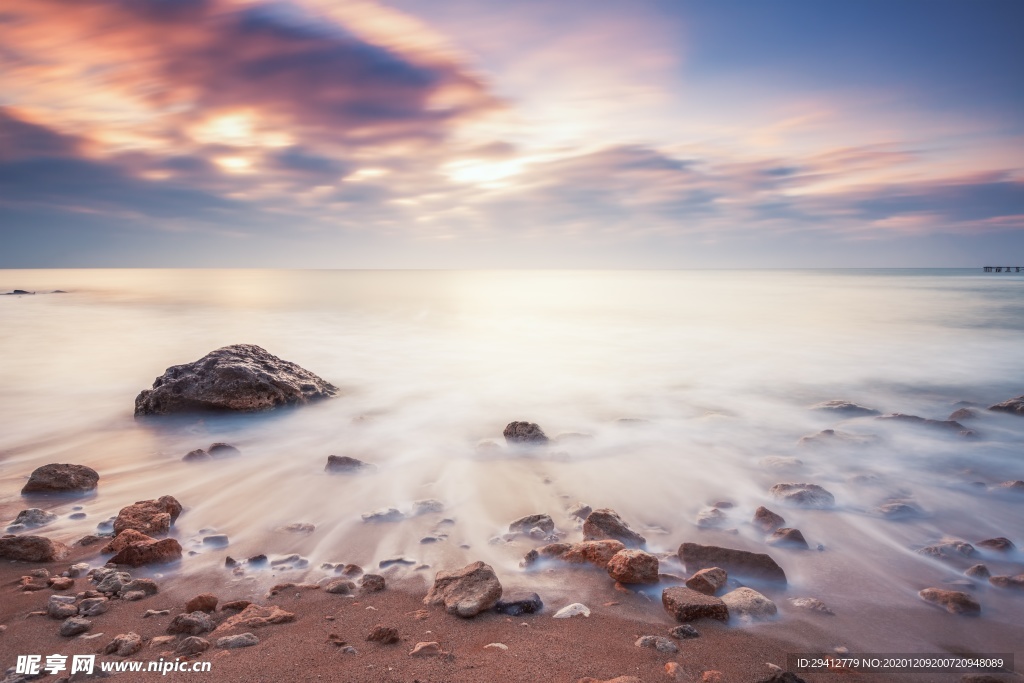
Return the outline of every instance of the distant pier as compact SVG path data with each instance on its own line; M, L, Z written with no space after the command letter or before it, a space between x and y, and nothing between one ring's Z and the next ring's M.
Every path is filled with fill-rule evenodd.
M985 266L983 271L987 273L991 272L1000 273L1004 272L1008 273L1013 272L1020 273L1024 267L1019 266L1013 267L1003 267Z

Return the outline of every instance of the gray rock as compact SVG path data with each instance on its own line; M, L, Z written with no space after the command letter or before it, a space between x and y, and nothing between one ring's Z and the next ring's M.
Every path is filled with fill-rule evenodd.
M69 551L68 547L64 544L45 537L32 535L24 536L6 535L0 538L0 558L28 562L51 562L58 561L66 557Z
M51 595L48 600L47 607L47 615L54 619L63 620L78 614L78 609L75 603L76 598L72 596Z
M551 517L546 514L532 514L516 520L509 525L509 532L529 534L532 529L536 527L541 529L544 533L549 533L554 530L554 523Z
M221 548L229 546L229 539L227 535L223 534L216 534L203 537L202 542L203 545L215 548Z
M646 543L646 538L632 530L627 523L623 521L615 511L610 509L598 509L591 512L584 523L583 532L585 541L603 540L607 539L620 541L628 548L636 548L643 547Z
M13 526L20 526L22 529L33 528L44 526L58 519L57 515L38 508L31 508L20 511L12 525Z
M258 637L252 633L242 633L244 634L232 635L219 638L216 642L216 647L224 649L232 649L255 646L259 643Z
M192 657L200 654L206 651L210 648L210 642L203 638L196 636L189 636L180 641L175 650L175 654L184 657Z
M780 483L771 487L770 493L786 503L803 507L823 509L833 507L835 503L834 496L819 485L807 483Z
M371 512L362 514L361 516L364 522L371 523L384 523L397 522L405 519L405 514L395 508L383 508Z
M118 656L125 657L138 653L142 648L142 638L137 634L133 632L125 634L119 634L111 642L107 644L103 650L103 654L112 654Z
M696 628L688 624L682 624L669 629L669 635L674 638L682 640L685 639L691 639L698 638L700 635Z
M716 507L701 510L698 514L696 520L696 525L700 528L720 528L728 525L728 519L725 513Z
M85 466L73 464L48 464L38 468L32 472L28 481L21 490L22 494L38 494L91 491L96 488L99 478L98 473L93 469Z
M135 402L135 416L217 411L254 412L289 405L298 405L334 396L338 393L337 387L295 364L281 359L254 345L238 344L217 349L196 362L170 367L154 381L152 389L141 391Z
M210 616L204 612L200 611L196 611L191 613L186 613L180 614L174 617L167 629L168 634L185 634L195 636L214 630L215 625Z
M862 406L848 401L840 400L830 400L815 405L811 409L829 413L839 414L845 417L872 416L879 415L880 411Z
M372 574L365 574L360 581L360 590L364 593L369 593L380 592L384 590L386 586L386 582L383 576Z
M834 611L830 608L821 600L814 598L790 598L789 602L796 608L810 611L814 611L830 615L834 615Z
M97 616L106 612L109 606L107 597L96 597L82 600L78 607L78 614L82 616L89 617Z
M435 499L423 499L412 502L412 516L420 516L425 514L440 513L444 511L445 507L443 503Z
M722 596L722 600L728 607L730 616L749 621L760 621L769 619L777 615L777 607L775 603L760 593L747 587L741 587L729 592Z
M886 518L895 520L916 518L923 515L922 511L914 505L903 501L895 501L881 504L878 509L879 514Z
M592 513L592 507L581 502L575 502L567 511L570 516L583 521Z
M534 423L513 421L506 426L503 432L506 441L511 444L540 444L547 443L549 440L540 427Z
M81 617L72 616L65 619L62 623L60 629L60 635L64 637L74 637L89 630L93 622Z
M335 579L326 584L324 589L326 593L345 595L349 595L355 592L356 587L355 583L346 579Z
M493 607L501 597L502 588L492 568L483 562L477 561L459 570L448 572L438 572L433 585L424 600L426 605L443 604L448 613L467 618L472 617Z
M636 647L655 649L660 652L670 654L674 654L679 652L678 646L669 638L662 636L646 635L639 638L634 643Z
M123 590L124 586L132 581L131 575L127 572L110 571L100 574L98 571L93 577L100 577L96 584L96 590L102 593L110 593L115 594Z
M147 594L140 590L135 591L131 591L123 592L120 595L120 599L127 601L137 601L145 598Z

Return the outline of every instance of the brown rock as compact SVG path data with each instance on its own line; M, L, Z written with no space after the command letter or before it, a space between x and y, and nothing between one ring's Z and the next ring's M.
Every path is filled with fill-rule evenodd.
M975 544L976 546L1001 552L1010 552L1015 549L1015 545L1008 539L1004 537L997 537L980 541Z
M141 532L134 529L127 529L116 536L99 551L102 553L117 553L123 550L133 543L154 541L155 539Z
M360 580L360 588L362 593L373 593L385 590L386 584L385 578L382 576L374 574L367 574Z
M178 645L175 650L176 655L188 658L196 656L208 650L211 645L209 641L203 638L196 636L190 636L183 639Z
M349 595L355 592L356 586L354 582L346 579L334 579L326 584L324 588L326 593L342 595Z
M250 604L239 613L228 618L215 629L215 633L226 631L236 628L261 628L270 625L289 623L295 621L295 614L286 611L276 606L263 607L255 604Z
M236 600L223 603L221 606L221 611L231 610L232 611L241 611L253 603L247 600Z
M785 572L769 555L721 547L691 543L683 543L678 550L679 558L689 571L694 572L711 567L719 567L726 570L729 575L736 575L768 581L786 582Z
M991 575L987 565L979 563L971 566L964 573L965 575L976 578L987 578Z
M154 540L132 543L110 559L111 563L135 567L153 564L163 564L182 559L182 549L178 541L170 538Z
M1022 395L1002 402L989 407L987 410L999 412L1003 412L1019 416L1024 416L1024 395Z
M598 509L591 512L585 521L583 527L584 539L588 541L611 539L620 541L627 547L637 548L646 545L646 538L632 530L627 523L623 521L615 511L608 509Z
M810 549L802 533L799 529L782 527L776 530L766 541L769 545L803 549Z
M948 559L951 557L973 557L978 554L971 544L961 541L953 539L945 539L939 543L924 547L917 551L920 554L931 556L940 559Z
M437 573L434 584L424 599L424 604L430 605L443 604L448 613L467 618L472 617L493 607L501 597L502 588L492 568L483 562L477 561L459 570Z
M711 567L698 571L685 582L686 587L706 595L714 596L719 590L725 586L728 578L726 570L718 567Z
M399 642L400 638L398 631L395 628L382 625L376 625L366 637L366 641L377 642L381 644L393 644Z
M625 584L654 584L659 582L659 562L656 556L641 550L628 550L624 549L615 554L607 563L607 573L615 580Z
M632 676L619 676L612 679L603 680L590 677L579 678L576 683L643 683L642 679Z
M150 536L156 536L166 534L174 522L182 511L182 505L172 496L164 496L155 500L140 501L121 509L114 522L113 526L115 535L119 535L127 529L133 529Z
M202 461L211 459L210 453L202 449L195 449L183 456L182 460L188 462Z
M210 616L203 612L196 612L179 614L173 618L167 629L168 634L199 635L213 630L215 626Z
M785 519L781 516L773 512L764 506L759 506L753 515L753 524L765 533L772 533L777 529L785 525Z
M209 593L205 593L196 596L188 601L185 607L185 611L189 613L196 612L202 612L211 613L215 611L219 600L215 595Z
M721 671L713 670L709 670L702 672L701 683L725 683L725 679L724 675Z
M780 483L771 487L770 492L773 496L790 504L803 507L823 509L833 507L835 503L834 496L819 485L808 483Z
M31 473L28 481L21 490L22 494L38 494L91 491L96 488L99 477L98 473L91 468L85 466L72 464L48 464L38 468Z
M24 536L4 535L0 540L0 558L26 562L49 562L58 561L65 558L69 551L66 545L42 536Z
M988 579L991 585L1001 588L1024 590L1024 573L1013 576L992 576Z
M524 565L528 566L542 558L555 559L574 564L583 564L588 563L605 570L612 557L626 547L618 540L603 540L601 541L586 541L574 544L566 543L553 543L529 552L524 560Z
M533 514L521 518L513 522L509 526L509 533L521 533L528 534L534 527L538 527L544 532L549 533L554 530L554 523L550 516L546 514Z
M685 587L672 587L664 590L662 594L663 607L678 621L684 623L704 618L728 621L729 615L728 608L722 600Z
M918 416L898 413L894 413L889 415L880 416L875 419L885 421L894 421L934 428L943 429L956 432L962 432L966 430L963 425L953 420L942 421L923 418Z
M964 592L947 590L936 588L927 588L919 592L919 596L927 602L943 607L951 614L978 615L982 611L979 603L971 596Z
M951 421L959 421L964 420L977 419L978 415L977 411L971 408L964 407L957 410L950 414L950 415L947 419Z
M830 400L812 406L813 410L842 415L844 417L873 416L879 415L880 411L847 401L843 400Z
M513 421L506 426L503 432L503 434L508 444L540 444L547 443L549 440L540 427L534 423Z
M303 404L337 395L337 388L316 375L292 363L283 360L254 345L238 344L217 349L196 362L170 367L154 381L152 389L142 391L135 400L135 416L216 411L252 412L272 409L281 406Z
M142 648L142 638L137 634L133 632L125 634L119 634L109 643L104 647L103 654L112 654L118 656L125 657L138 653Z

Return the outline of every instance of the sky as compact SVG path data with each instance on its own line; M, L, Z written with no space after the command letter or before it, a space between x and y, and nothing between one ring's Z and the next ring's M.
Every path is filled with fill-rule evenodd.
M0 7L0 268L93 267L478 268L709 268L964 267L1024 264L1024 3L1014 0L700 1L370 0L6 0Z

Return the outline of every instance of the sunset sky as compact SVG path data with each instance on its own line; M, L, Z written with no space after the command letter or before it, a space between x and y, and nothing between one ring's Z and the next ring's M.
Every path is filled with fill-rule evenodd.
M1024 3L1014 0L862 0L843 2L737 1L329 0L5 0L0 6L0 267L181 266L355 268L646 268L847 267L1024 265Z

